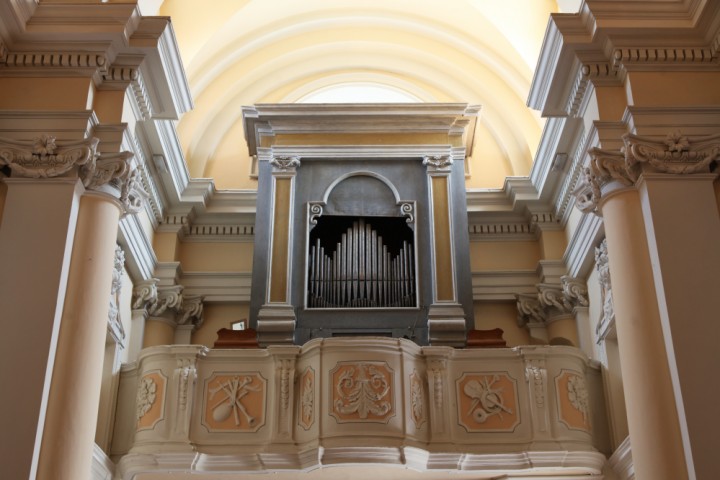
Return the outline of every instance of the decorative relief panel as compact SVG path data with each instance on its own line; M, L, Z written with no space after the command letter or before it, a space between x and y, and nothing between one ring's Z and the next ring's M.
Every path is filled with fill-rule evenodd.
M465 373L456 381L458 403L457 403L459 423L469 432L512 432L519 423L520 419L518 408L517 382L505 372L489 372L487 373Z
M258 373L243 373L229 374L216 373L205 382L205 391L202 424L211 432L256 432L265 424L266 414L266 387L267 381Z
M315 372L311 367L307 367L300 378L300 402L298 420L299 418L299 424L306 430L310 429L314 422L315 410L314 400L315 398Z
M137 431L142 430L153 429L158 422L164 418L164 407L167 378L159 371L151 371L142 376L139 381L136 399L136 407Z
M385 423L395 414L393 389L394 371L384 362L340 362L330 373L332 415L339 423L356 422L376 422Z
M587 431L591 431L590 415L589 396L585 380L583 375L578 373L566 370L562 370L559 376L555 379L557 391L559 420L571 429L577 429Z
M410 376L410 381L411 417L417 429L419 429L426 420L425 383L421 375L415 370Z

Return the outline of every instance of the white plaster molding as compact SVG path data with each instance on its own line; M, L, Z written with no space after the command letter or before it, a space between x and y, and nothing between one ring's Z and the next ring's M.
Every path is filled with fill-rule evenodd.
M593 247L599 243L604 234L604 227L602 218L595 215L582 215L568 243L568 247L563 257L563 263L567 265L568 269L568 275L577 278L586 278L592 267L594 259Z
M129 273L134 282L151 279L158 262L150 241L141 223L138 215L128 215L121 218L119 226L119 242L127 254L126 263Z
M598 280L601 290L601 302L602 314L597 324L595 335L598 343L602 342L614 328L615 324L615 316L609 265L609 261L607 247L607 241L604 239L595 250L595 263L598 274Z
M184 292L190 295L203 295L205 303L224 302L250 302L251 281L252 272L184 272L180 280L185 289Z
M516 301L515 294L537 294L535 285L539 282L536 271L532 270L523 270L521 271L484 271L472 273L472 288L474 301Z
M94 444L93 449L91 468L91 472L90 476L91 480L112 480L115 472L115 465L105 452L96 444Z
M298 156L288 155L273 155L269 162L273 168L273 172L281 172L294 173L297 168L301 166L300 158Z
M0 110L0 130L3 136L17 140L25 140L38 137L44 134L56 137L57 141L63 142L68 141L75 141L79 138L87 138L92 137L93 132L98 123L98 118L92 110L66 111L59 111L37 110L33 111L21 110Z
M122 276L124 267L125 257L124 252L121 247L116 245L114 261L114 266L112 274L112 283L109 302L108 323L108 332L117 343L123 348L126 335L123 326L120 316L120 294L122 286Z
M619 480L635 480L635 476L630 439L628 436L618 447L608 459L608 463Z

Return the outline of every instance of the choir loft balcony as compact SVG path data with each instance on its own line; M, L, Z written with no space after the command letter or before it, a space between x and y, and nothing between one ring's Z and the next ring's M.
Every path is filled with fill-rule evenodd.
M455 349L443 346L420 346L408 340L376 337L314 339L302 346L274 346L246 349L210 349L200 346L159 346L143 350L137 362L125 367L120 378L113 455L122 456L116 476L125 480L151 478L153 473L222 474L313 471L352 465L381 466L392 473L399 467L409 471L485 475L529 478L538 475L598 476L605 460L594 446L599 440L593 424L602 425L603 404L599 370L577 349L563 346L535 346Z

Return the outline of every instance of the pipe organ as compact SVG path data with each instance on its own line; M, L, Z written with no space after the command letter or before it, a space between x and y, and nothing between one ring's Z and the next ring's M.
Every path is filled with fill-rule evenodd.
M332 251L326 250L318 236L309 250L308 293L307 304L309 308L395 308L416 306L415 263L413 245L405 239L397 252L390 251L387 244L370 223L361 218L353 223L335 244Z
M257 329L261 344L303 344L314 338L366 335L409 339L420 345L464 346L467 328L474 328L465 183L466 127L477 120L478 108L460 104L364 104L356 105L266 104L243 109L246 137L251 155L257 156L258 191L250 314L250 326Z

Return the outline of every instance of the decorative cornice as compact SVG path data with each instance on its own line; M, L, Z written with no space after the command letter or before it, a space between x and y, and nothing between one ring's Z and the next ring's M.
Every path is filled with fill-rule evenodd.
M58 71L67 76L68 71L81 72L92 75L104 76L108 71L108 59L104 53L85 52L33 51L11 52L6 51L5 55L0 57L0 75L23 75L42 74L46 76L54 71Z
M720 69L720 65L717 61L717 52L712 45L693 47L674 47L666 48L644 47L631 47L615 48L612 53L612 65L614 69L645 71L657 70L661 67L664 71L671 70L696 70L700 67L716 70Z

